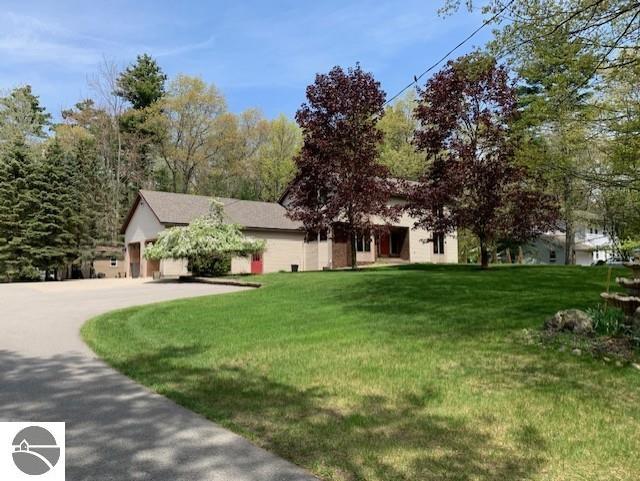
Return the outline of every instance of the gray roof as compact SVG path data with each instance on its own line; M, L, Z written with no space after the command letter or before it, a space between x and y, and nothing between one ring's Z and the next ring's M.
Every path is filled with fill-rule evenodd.
M275 203L216 197L215 199L222 203L224 207L224 213L229 222L248 228L290 230L297 230L302 228L302 224L286 217L286 210L282 205ZM211 203L214 197L145 190L141 190L140 195L147 203L162 224L181 225L189 224L193 220L209 213Z
M543 234L540 238L543 240L560 247L564 247L565 243L565 234ZM592 251L596 250L595 247L590 246L582 242L574 242L574 250L579 251Z

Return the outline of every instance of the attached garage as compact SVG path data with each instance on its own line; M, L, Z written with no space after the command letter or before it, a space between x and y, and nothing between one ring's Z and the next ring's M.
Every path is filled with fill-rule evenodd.
M125 256L129 276L153 277L155 272L164 277L187 274L186 261L151 261L144 258L144 251L147 245L157 239L158 233L169 227L187 225L196 218L209 214L212 197L141 190L128 215L122 228L125 239L126 252ZM232 273L264 273L290 270L295 263L303 271L304 249L304 233L300 224L289 219L283 206L281 204L225 198L215 198L222 203L225 217L229 222L240 225L248 237L265 240L266 248L263 254L251 257L232 259Z

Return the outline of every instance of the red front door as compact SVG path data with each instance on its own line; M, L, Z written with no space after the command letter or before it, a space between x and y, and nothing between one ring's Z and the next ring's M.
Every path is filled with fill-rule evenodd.
M380 234L380 246L379 255L382 257L388 257L390 253L390 239L389 234L388 232L384 232Z
M260 254L254 254L253 256L252 254L251 265L251 273L254 274L261 274L263 271L263 262L262 255Z

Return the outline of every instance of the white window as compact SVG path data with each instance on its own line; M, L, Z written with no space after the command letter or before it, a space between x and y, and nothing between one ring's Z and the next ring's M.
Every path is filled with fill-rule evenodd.
M111 256L113 257L110 257L110 266L114 268L117 267L118 263L117 258L115 256Z
M433 253L436 254L444 254L445 238L444 233L435 233L433 237Z
M371 250L371 239L369 236L365 236L359 235L360 236L356 236L356 251L359 252L370 252Z

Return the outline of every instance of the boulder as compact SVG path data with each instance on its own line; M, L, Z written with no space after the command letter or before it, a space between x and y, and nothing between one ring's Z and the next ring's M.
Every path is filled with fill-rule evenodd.
M562 331L569 331L578 334L587 334L593 332L593 320L588 314L583 311L576 309L565 310L559 311L552 317L545 322L545 328L549 330Z

